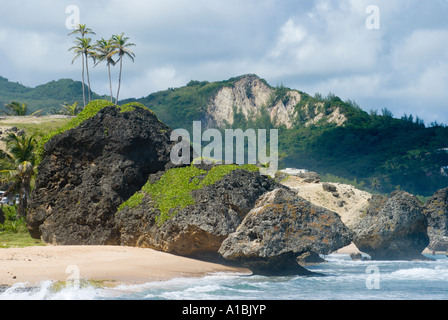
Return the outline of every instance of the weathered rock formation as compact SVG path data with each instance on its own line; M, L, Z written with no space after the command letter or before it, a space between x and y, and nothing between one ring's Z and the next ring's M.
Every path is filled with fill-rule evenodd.
M32 236L36 238L42 238L45 242L60 245L103 245L120 244L120 239L114 216L119 205L142 187L146 182L150 174L166 169L170 164L170 152L172 145L170 138L171 129L159 121L149 109L139 107L131 108L125 112L116 106L102 108L94 117L84 121L81 125L54 137L45 145L44 156L39 166L37 179L27 217L28 227Z
M429 249L439 251L448 251L448 188L438 190L433 196L425 205L424 212L428 220L428 235L430 239Z
M237 230L224 241L218 252L226 259L234 260L251 269L255 274L268 275L305 275L311 273L299 265L296 260L298 256L306 252L311 252L319 254L328 254L350 244L352 235L350 231L342 222L336 213L314 205L298 196L294 191L287 189L277 189L260 197L254 209L249 212Z
M364 217L351 229L354 231L354 242L360 251L364 252L370 255L373 260L403 260L426 259L421 253L426 248L429 243L427 232L428 221L423 213L423 208L417 197L405 192L393 192L390 197L384 196L374 196L370 202Z
M144 247L150 248L180 255L198 255L206 253L216 253L227 236L236 230L246 215L254 206L257 199L262 195L281 186L268 177L261 175L257 172L253 172L238 169L231 172L215 183L193 191L191 193L194 203L180 209L175 208L171 209L172 217L162 223L158 222L157 218L161 213L154 200L149 194L145 194L140 204L132 208L126 207L119 211L116 218L121 233L121 245ZM198 178L204 179L204 175ZM176 190L172 191L176 194Z

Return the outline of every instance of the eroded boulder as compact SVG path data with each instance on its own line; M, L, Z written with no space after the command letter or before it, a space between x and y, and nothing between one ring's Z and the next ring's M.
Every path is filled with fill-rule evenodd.
M351 229L355 232L354 241L359 250L370 255L373 260L403 260L426 259L421 253L429 245L429 239L427 233L427 220L423 212L423 208L419 200L414 196L408 193L400 191L392 193L389 197L377 195L371 199L364 217Z
M115 106L109 106L100 110L93 116L72 129L55 136L45 144L43 158L38 168L38 174L27 217L28 227L33 238L42 238L44 242L61 245L108 245L121 243L114 216L119 205L142 187L146 182L150 174L163 170L170 166L170 152L172 145L170 138L171 129L157 119L153 112L140 106L128 107L125 111Z
M448 251L448 188L439 190L435 193L431 199L427 201L425 205L424 212L428 220L428 235L430 239L429 249L437 251Z
M218 252L225 258L236 261L252 270L255 274L280 276L285 275L309 275L309 271L298 265L296 260L298 256L306 252L312 252L316 254L328 254L350 244L352 237L352 233L342 222L336 213L314 205L300 197L293 191L288 189L277 189L260 197L255 206L247 215L237 230L224 241Z
M261 175L257 172L240 169L236 166L218 166L211 168L197 168L192 166L178 169L174 169L152 178L139 194L135 194L136 198L140 197L138 205L125 206L117 213L116 218L121 235L121 245L145 247L179 255L190 256L208 253L216 254L222 243L230 233L234 232L260 196L281 186L268 177ZM153 185L155 190L160 179L165 179L162 188L166 188L163 194L153 194L143 191ZM168 201L172 201L173 205L165 214L161 212ZM221 172L230 171L218 179L214 178ZM209 179L217 179L210 184Z

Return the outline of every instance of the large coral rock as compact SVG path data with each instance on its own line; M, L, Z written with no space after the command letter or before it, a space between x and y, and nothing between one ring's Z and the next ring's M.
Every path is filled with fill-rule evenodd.
M222 243L230 233L234 232L246 215L253 207L260 196L280 186L271 179L258 173L240 169L235 169L214 183L191 191L191 203L181 208L172 208L168 219L160 221L161 211L152 195L142 192L143 197L138 205L125 207L117 213L116 218L120 229L122 245L152 248L158 250L170 253L187 256L214 253L216 254ZM190 182L197 182L213 172L204 169L199 176L189 178ZM180 194L180 187L173 185L171 192L175 196ZM178 175L184 174L192 168L175 169ZM160 176L151 181L153 183L157 182Z
M294 191L287 189L277 189L260 197L255 206L247 215L237 230L224 241L219 252L225 259L234 260L251 269L255 274L268 275L300 275L309 274L309 271L298 265L295 258L306 252L312 252L320 254L328 254L350 244L352 236L351 232L342 222L337 214L324 208L318 207L299 197Z
M374 196L372 199L364 217L351 229L355 232L354 242L360 251L367 253L375 260L403 260L426 259L421 253L429 245L429 239L427 233L427 220L423 212L423 208L419 200L414 196L405 192L393 192L390 197L384 196Z
M430 200L428 200L425 206L424 212L428 220L428 234L430 241L429 248L433 250L440 251L448 251L448 188L440 190L436 192Z
M155 115L148 109L137 106L122 110L114 105L102 109L94 116L76 127L54 137L45 144L44 156L38 168L38 174L27 219L29 231L34 238L42 238L45 242L60 245L96 245L119 244L120 239L114 216L119 205L131 196L145 184L149 175L170 166L170 152L172 145L170 138L171 129L159 121Z

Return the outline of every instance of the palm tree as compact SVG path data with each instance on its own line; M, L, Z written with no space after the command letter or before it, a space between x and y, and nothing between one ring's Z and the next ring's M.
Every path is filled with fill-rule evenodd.
M9 111L4 111L2 112L10 116L24 116L28 115L28 110L29 112L28 105L25 103L21 103L17 101L12 101L8 104L5 104L5 108ZM31 114L32 116L37 114L38 113L42 111L40 110Z
M80 111L79 107L78 106L78 102L73 103L75 104L70 105L67 103L65 103L61 105L64 110L65 113L71 116L76 116Z
M118 55L118 59L117 62L120 61L119 84L117 92L116 104L118 104L119 95L121 86L122 69L123 59L124 56L128 56L133 62L134 60L135 54L128 48L136 45L132 43L128 43L129 38L124 36L124 32L120 35L113 35L111 41L111 45L112 51L107 55L111 57L114 55Z
M87 28L85 24L79 24L75 30L67 35L77 34L81 34L81 38L77 37L75 42L76 46L69 49L69 51L74 50L75 52L75 57L72 62L72 64L77 57L81 54L82 58L82 76L83 92L84 108L86 105L85 89L84 74L84 66L87 70L88 89L89 97L89 102L91 99L91 93L90 80L88 66L88 56L92 56L93 52L90 43L91 39L87 41L85 36L88 34L96 34L89 28ZM78 51L81 50L81 52Z
M19 219L26 216L26 210L31 191L31 182L36 173L37 168L35 162L36 158L34 153L36 142L34 136L28 137L24 135L19 137L12 133L7 136L7 147L9 154L5 152L0 152L0 168L1 182L10 185L3 196L7 196L19 193L19 202L17 208L17 219Z
M108 69L109 80L110 90L110 95L111 103L113 100L113 94L112 85L111 74L111 70L110 65L114 66L116 63L113 59L111 55L111 54L113 50L112 43L112 39L106 41L103 37L102 39L97 41L97 43L95 47L96 51L96 55L95 55L98 62L94 65L96 66L101 62L106 61L106 62Z
M89 103L91 99L91 90L89 73L88 64L88 58L90 57L94 58L93 47L91 43L92 39L90 38L81 38L77 37L74 43L77 44L68 50L74 50L75 56L72 61L72 65L76 59L81 55L83 63L82 74L83 90L84 108L86 104L85 92L84 85L85 87L84 76L84 61L86 61L85 66L86 67L88 84Z

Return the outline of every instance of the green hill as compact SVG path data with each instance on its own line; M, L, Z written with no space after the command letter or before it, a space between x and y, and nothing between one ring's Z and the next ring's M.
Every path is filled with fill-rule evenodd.
M34 88L27 87L17 83L11 82L7 79L0 76L0 110L5 110L4 105L13 101L19 101L28 104L31 113L38 110L42 110L44 114L48 114L54 111L60 110L60 105L66 102L67 103L72 104L77 101L79 105L83 105L82 83L78 81L74 81L70 79L62 79L57 81L53 81L46 84L40 85ZM93 92L92 99L103 99L108 97L98 95ZM87 86L85 86L86 93L88 92Z

